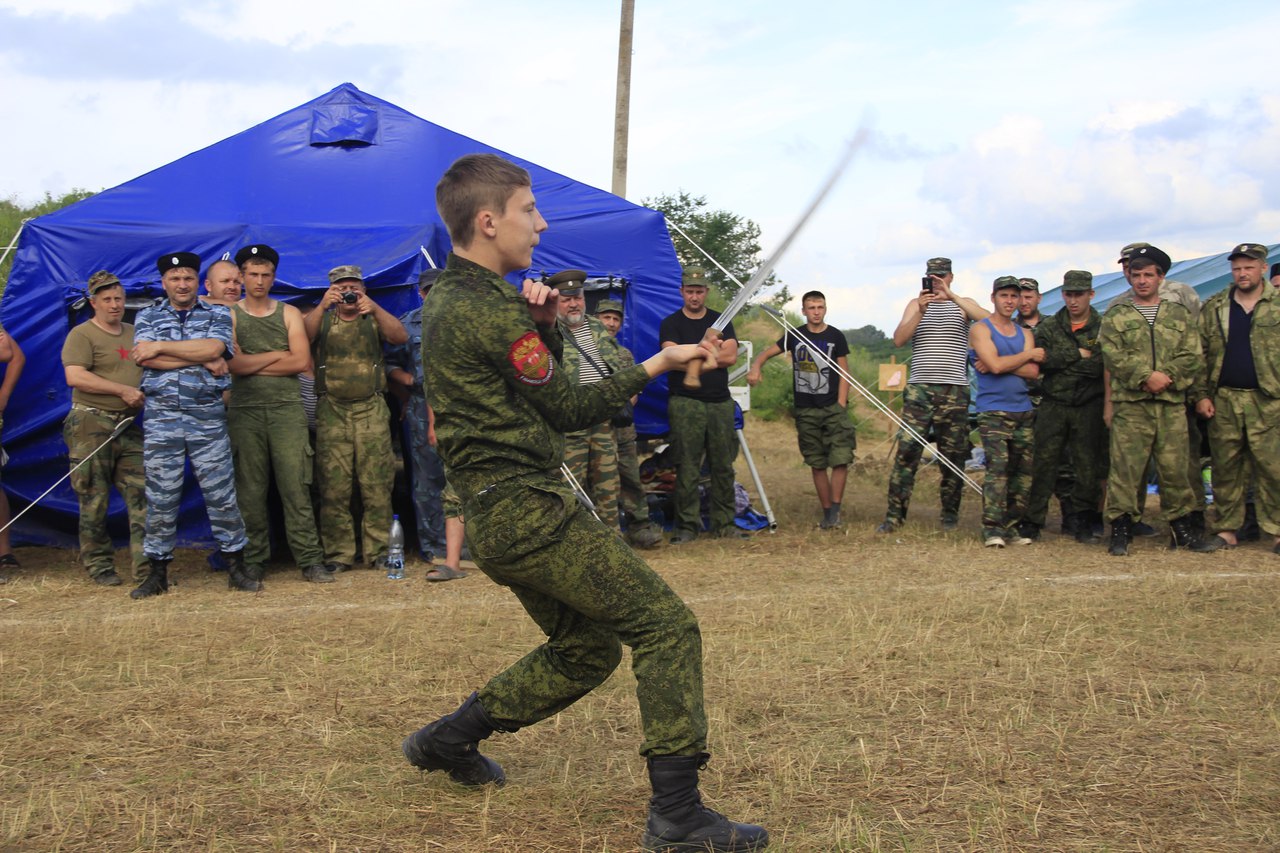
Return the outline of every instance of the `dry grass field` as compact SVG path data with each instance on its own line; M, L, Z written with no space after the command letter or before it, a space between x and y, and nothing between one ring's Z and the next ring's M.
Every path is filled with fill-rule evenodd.
M1156 540L1139 540L1128 560L1048 534L1038 545L991 554L977 542L978 497L967 494L961 532L938 532L936 472L923 474L908 526L889 539L871 532L883 513L886 447L864 438L841 531L817 531L818 512L788 424L752 424L748 429L780 526L745 543L706 542L654 552L651 564L688 600L702 621L713 760L703 782L710 803L733 816L767 824L777 851L1248 851L1280 849L1277 688L1280 684L1280 560L1259 544L1208 556L1168 552ZM472 791L407 766L398 749L403 735L446 711L540 639L512 596L480 575L445 584L426 584L420 565L398 584L370 571L348 573L330 586L307 585L292 570L272 573L262 594L232 594L196 553L182 554L171 594L141 602L89 583L68 551L22 549L24 568L0 593L0 851L635 851L648 797L631 677L626 664L598 691L544 724L486 742L510 778L504 789Z

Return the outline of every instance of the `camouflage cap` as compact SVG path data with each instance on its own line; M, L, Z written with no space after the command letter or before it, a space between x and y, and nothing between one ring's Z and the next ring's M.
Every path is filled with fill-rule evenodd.
M188 252L173 252L160 256L157 260L157 269L163 275L167 270L180 268L190 268L198 273L201 265L201 260L198 255Z
M618 300L612 299L605 299L600 301L597 305L595 313L598 316L605 313L617 313L620 317L624 315L622 303Z
M234 262L241 267L247 260L258 260L270 262L274 267L278 267L279 261L279 253L271 247L264 244L256 244L241 248L234 256Z
M702 267L690 267L683 270L682 281L682 287L693 286L697 286L707 288L709 285L706 272Z
M587 275L586 271L575 269L567 269L553 275L546 279L545 284L557 289L561 295L577 295L581 293Z
M1172 265L1169 255L1156 247L1148 245L1142 245L1132 251L1128 259L1131 263L1143 258L1152 261L1160 269L1162 274L1166 274Z
M1073 293L1086 292L1093 289L1092 280L1093 278L1091 273L1087 271L1077 270L1069 270L1064 275L1062 289L1063 293Z
M997 277L993 282L992 291L993 294L1000 290L1009 289L1021 290L1020 280L1016 277L1008 275Z
M928 260L926 266L926 272L930 275L944 275L952 272L952 263L951 259L943 257L936 257Z
M1027 277L1023 277L1018 280L1020 289L1029 290L1039 293L1039 285L1037 280Z
M331 285L344 280L356 280L362 283L364 281L361 268L356 265L342 265L329 270L328 277Z
M1268 249L1265 244L1257 243L1243 243L1238 245L1233 249L1228 257L1228 261L1241 256L1259 260L1266 261L1268 257Z
M427 269L420 273L418 284L419 292L429 290L433 285L440 275L442 271L438 269Z
M122 286L122 284L116 275L106 270L100 270L89 277L87 284L87 293L92 296L100 290L114 286Z
M1129 260L1131 255L1136 249L1147 248L1151 245L1144 242L1129 243L1120 250L1120 257L1117 263L1123 263Z

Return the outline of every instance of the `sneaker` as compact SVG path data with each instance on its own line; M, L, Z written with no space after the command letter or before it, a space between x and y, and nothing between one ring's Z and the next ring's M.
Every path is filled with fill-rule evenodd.
M876 527L875 532L879 534L889 534L894 533L899 526L892 521L886 520Z
M93 576L92 579L96 584L104 586L118 586L122 584L122 580L112 568Z
M1013 534L1011 535L1007 535L1004 537L1006 545L1023 546L1033 544L1034 540L1028 537Z
M995 535L989 535L984 538L984 547L1001 548L1005 547L1005 541L1001 536Z
M1017 526L1017 538L1025 538L1034 541L1039 540L1041 535L1041 527L1035 523L1023 521Z
M1152 537L1158 535L1154 527L1142 521L1131 522L1130 529L1130 535L1135 536Z

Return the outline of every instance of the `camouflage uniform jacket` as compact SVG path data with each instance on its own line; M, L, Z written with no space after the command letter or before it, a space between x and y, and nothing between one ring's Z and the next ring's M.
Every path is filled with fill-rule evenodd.
M1280 296L1274 286L1264 280L1262 284L1262 293L1252 313L1250 346L1260 392L1272 398L1280 398ZM1198 324L1207 369L1195 391L1197 400L1211 397L1218 384L1225 356L1231 305L1235 287L1231 286L1206 301Z
M188 312L184 323L166 296L138 312L135 327L134 342L153 341L169 342L214 339L224 344L227 358L233 353L232 322L228 308L198 300ZM222 392L231 386L231 376L216 377L201 364L168 370L145 368L140 387L146 396L149 409L173 411L222 403Z
M1101 397L1103 393L1103 361L1099 345L1099 338L1102 316L1092 307L1084 327L1077 331L1072 331L1069 313L1065 307L1051 317L1043 318L1034 331L1035 344L1045 350L1045 359L1041 366L1041 389L1044 397L1063 404L1077 406ZM1094 354L1089 358L1082 358L1078 349L1088 349Z
M564 433L583 429L607 420L629 397L643 389L650 380L643 365L625 369L598 383L579 386L559 364L565 346L556 325L536 327L523 297L509 282L472 262L450 254L446 268L429 293L423 310L423 362L427 393L434 406L439 451L449 471L450 483L464 503L499 481L531 474L548 474L557 480L564 455Z
M1161 300L1154 325L1149 324L1132 303L1120 303L1110 308L1102 318L1100 340L1106 367L1111 372L1111 398L1113 402L1158 401L1184 403L1188 391L1198 384L1203 365L1199 335L1187 309L1180 304ZM1153 395L1140 387L1156 369L1169 376L1173 383L1161 393Z
M593 317L585 315L584 320L595 342L606 372L616 372L624 366L619 357L620 346L600 321ZM560 331L562 338L566 338L563 350L562 366L568 374L577 381L579 366L584 360L582 354L566 337L573 333L567 326L561 324Z

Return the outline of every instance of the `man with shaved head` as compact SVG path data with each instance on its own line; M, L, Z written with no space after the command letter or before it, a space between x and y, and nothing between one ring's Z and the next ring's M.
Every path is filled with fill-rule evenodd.
M206 293L205 302L223 305L229 308L241 299L243 284L241 269L236 263L228 260L218 260L206 270L204 285Z

